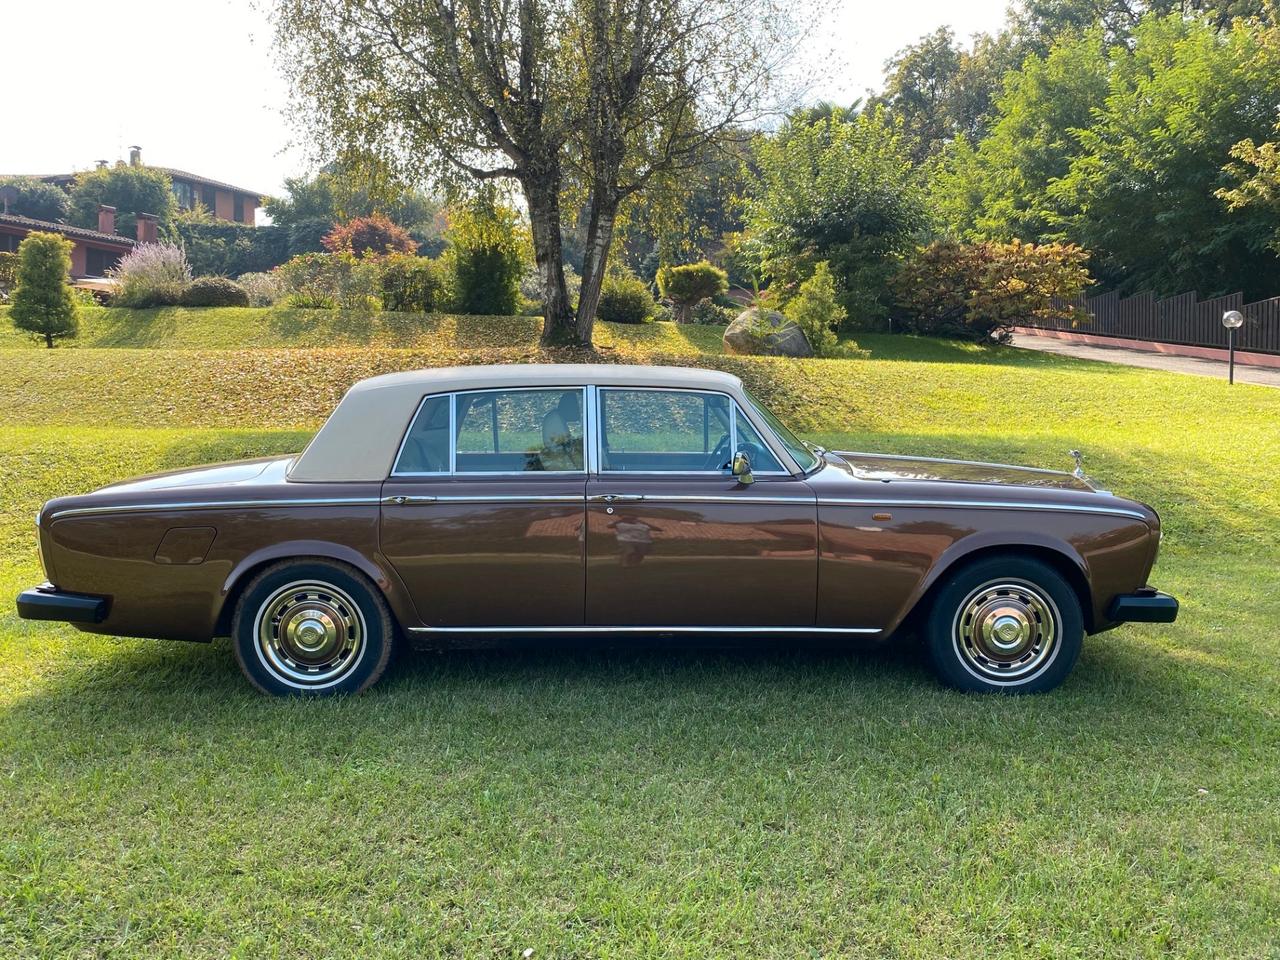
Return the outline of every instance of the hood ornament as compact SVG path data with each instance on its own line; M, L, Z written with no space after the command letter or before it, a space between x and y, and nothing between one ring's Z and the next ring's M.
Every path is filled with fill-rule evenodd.
M1073 449L1068 452L1075 462L1075 466L1072 475L1077 479L1086 484L1092 489L1097 489L1093 481L1085 472L1083 466L1083 453L1079 450Z

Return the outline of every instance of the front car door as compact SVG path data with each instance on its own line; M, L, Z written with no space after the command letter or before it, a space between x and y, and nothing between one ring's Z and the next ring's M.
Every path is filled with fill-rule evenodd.
M407 434L382 493L381 550L406 584L423 626L443 631L581 625L584 613L584 498L586 475L583 416L586 387L569 386L467 391L425 397Z
M600 386L595 390L593 452L596 468L587 484L586 625L642 627L813 627L817 580L817 524L815 496L803 479L789 473L755 424L729 395L712 391ZM730 475L730 464L736 449L749 453L756 482L745 486Z

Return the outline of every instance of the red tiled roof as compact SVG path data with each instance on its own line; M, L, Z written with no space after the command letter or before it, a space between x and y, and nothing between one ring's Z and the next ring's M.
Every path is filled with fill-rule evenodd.
M0 224L20 227L33 231L55 232L70 237L127 247L133 247L136 241L116 234L109 234L91 229L77 227L62 223L32 219L20 215L0 213Z

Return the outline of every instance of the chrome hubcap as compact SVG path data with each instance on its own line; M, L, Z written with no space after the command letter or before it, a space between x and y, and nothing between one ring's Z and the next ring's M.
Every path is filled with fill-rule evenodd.
M356 667L364 648L366 632L363 616L351 597L333 585L319 582L298 582L283 587L270 596L260 608L256 622L257 650L261 662L278 679L298 689L320 689L338 683Z
M1022 680L1046 667L1058 651L1059 613L1051 598L1033 584L1021 580L1007 579L989 582L972 591L960 606L953 626L953 641L962 663L970 672L985 680L999 682Z

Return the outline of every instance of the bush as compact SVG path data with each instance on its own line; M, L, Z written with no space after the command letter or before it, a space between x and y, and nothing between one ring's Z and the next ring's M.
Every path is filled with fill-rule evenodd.
M240 275L236 281L245 291L248 298L249 306L256 307L266 307L274 305L282 295L280 280L275 272L254 272Z
M13 176L0 178L0 188L12 188L17 194L9 206L9 212L34 219L48 221L62 221L66 219L69 209L69 197L66 191L55 185L31 177Z
M181 299L181 305L191 307L228 307L249 305L249 297L247 291L234 281L224 277L198 277L185 290Z
M442 286L439 270L434 262L427 258L404 254L392 254L380 262L382 303L384 310L426 313L436 309Z
M108 275L119 284L112 302L117 306L143 308L178 304L193 279L182 248L166 243L136 245Z
M802 330L817 356L830 356L837 346L836 330L846 318L846 310L838 303L835 285L828 262L822 261L816 265L813 275L801 284L797 293L784 309L785 316Z
M518 312L520 301L520 281L524 271L527 245L516 211L498 203L492 192L484 192L467 205L451 209L446 237L448 247L442 258L445 270L449 308L456 313L490 315L513 315Z
M334 308L376 310L381 306L377 295L380 288L378 266L374 260L360 260L350 253L310 253L296 256L275 270L286 302L294 307L330 309Z
M56 337L75 337L78 331L78 309L68 281L73 244L56 233L32 232L19 244L16 283L10 315L16 328L43 337L47 347L52 348Z
M287 228L267 225L257 227L216 220L203 221L182 214L175 221L175 229L192 271L195 276L235 276L268 271L289 259L296 251L291 250L290 232Z
M7 302L16 283L19 258L16 253L8 252L0 252L0 302Z
M413 254L419 246L406 231L381 214L375 214L371 216L358 218L334 227L321 241L326 250L336 253L351 253L357 258L384 256L393 253Z
M1075 245L983 242L967 244L945 239L920 249L902 265L892 285L901 312L901 326L907 331L979 341L1008 341L1014 326L1030 320L1074 319L1081 312L1067 301L1079 296L1091 282L1085 265L1089 254Z
M707 325L727 325L735 319L742 308L736 309L720 305L712 300L704 300L696 305L692 310L691 319L693 323Z
M603 280L596 314L600 320L617 323L636 324L648 322L653 314L656 304L647 284L631 274L607 275Z
M674 303L677 322L686 323L692 319L692 308L702 300L712 297L728 289L728 279L725 271L704 260L697 263L675 266L666 265L660 268L657 274L658 287L662 296Z

